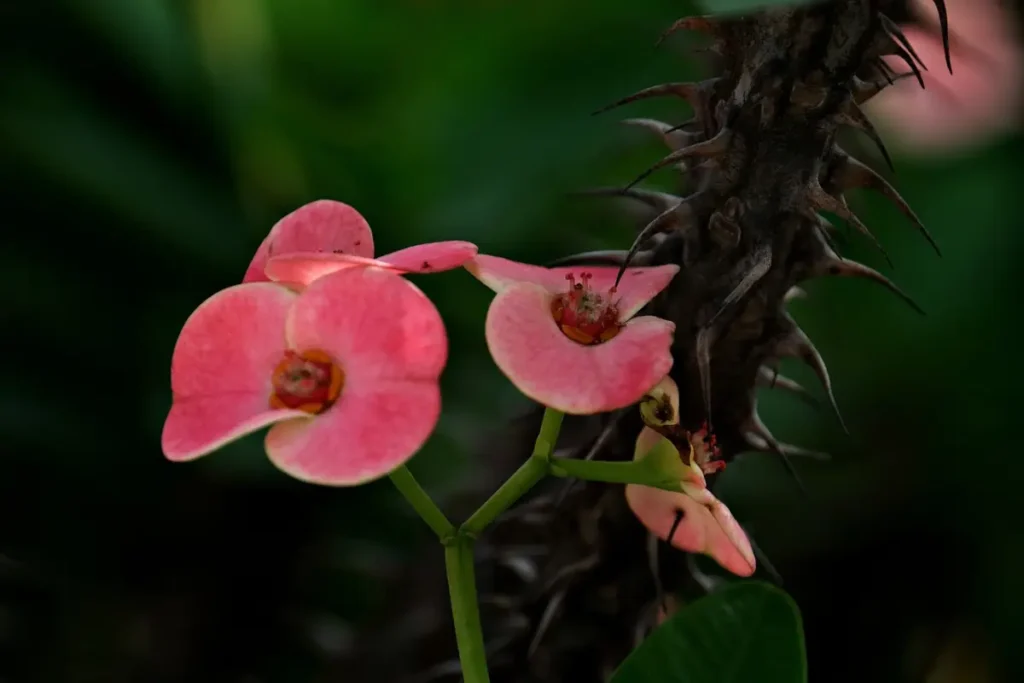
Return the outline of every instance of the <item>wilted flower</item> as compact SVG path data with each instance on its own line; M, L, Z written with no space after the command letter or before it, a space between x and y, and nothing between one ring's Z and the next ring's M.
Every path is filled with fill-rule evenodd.
M706 439L707 435L699 432L693 434L690 444L691 452L682 455L670 441L649 427L644 427L637 441L635 454L638 459L647 455L655 446L672 449L682 464L680 484L683 492L675 492L634 484L626 485L625 495L630 508L644 526L659 538L686 552L701 553L710 556L726 569L739 576L751 576L756 568L756 561L748 538L727 507L708 490L704 474L721 468L723 463L716 461L717 451Z
M320 279L299 293L274 283L250 283L233 286L210 297L187 319L175 346L171 366L172 405L162 435L163 452L172 461L188 461L207 454L229 442L273 423L265 439L266 453L277 467L299 479L320 484L353 485L380 477L406 461L423 445L435 426L440 412L439 377L447 360L447 338L441 318L432 303L413 284L394 273L375 268L351 268Z
M587 414L612 410L636 403L670 368L673 361L670 353L674 324L653 316L632 317L668 284L679 269L676 265L628 269L617 287L613 287L618 270L614 267L544 268L481 254L466 264L467 269L497 293L489 309L485 326L486 341L497 365L519 390L535 401L568 414Z
M645 395L639 406L645 425L636 442L635 459L653 458L657 453L659 470L674 480L678 475L682 493L638 485L626 485L626 498L633 512L652 533L683 551L708 554L728 570L742 576L749 576L755 571L755 559L748 539L726 506L707 489L705 476L725 468L718 445L706 422L696 431L685 430L679 423L679 390L672 377L666 376Z
M915 79L907 78L886 89L867 104L868 110L878 117L878 124L892 129L896 143L921 151L933 150L947 152L981 143L1017 125L1022 102L1024 56L1014 11L1007 3L996 0L944 0L948 10L952 75L947 68L934 0L911 0L910 6L920 25L906 25L901 27L908 40L928 69L920 71L926 88L922 89ZM898 72L907 71L907 65L898 56L884 58Z
M366 220L351 206L333 200L318 200L301 207L284 217L274 226L257 251L242 282L276 281L299 287L329 273L355 266L374 266L402 273L429 273L449 270L461 266L477 253L477 247L470 242L448 241L416 245L374 259L373 234Z

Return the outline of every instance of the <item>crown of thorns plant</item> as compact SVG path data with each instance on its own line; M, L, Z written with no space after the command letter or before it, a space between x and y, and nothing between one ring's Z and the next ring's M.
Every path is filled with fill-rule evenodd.
M917 216L887 180L838 145L837 131L851 127L867 136L891 168L893 162L861 105L898 80L914 76L923 88L923 63L881 0L840 0L795 8L768 9L746 16L680 18L658 40L683 30L703 33L720 68L715 78L650 86L599 111L666 95L686 101L693 116L679 124L637 117L624 122L660 136L671 152L623 188L601 188L584 193L636 201L651 214L627 250L577 253L545 268L478 253L476 245L459 241L423 244L375 258L371 228L353 207L324 199L299 208L272 228L239 284L215 294L197 308L182 329L171 363L173 403L163 431L163 451L171 460L192 460L264 427L267 457L285 473L311 483L348 486L388 475L446 547L461 664L452 671L474 682L488 680L488 661L505 680L565 680L568 670L585 681L607 677L633 644L665 614L664 588L654 546L643 546L647 534L688 553L705 553L735 575L748 576L756 572L755 546L708 484L740 451L773 452L796 478L790 456L818 455L777 440L757 414L756 389L767 386L811 395L777 370L781 359L796 358L811 366L842 423L824 358L785 309L805 281L824 276L863 278L884 286L920 312L920 308L884 274L838 255L835 226L818 212L831 212L889 257L846 200L851 189L881 192L940 250ZM439 382L449 351L442 317L409 277L462 267L495 292L483 329L493 360L514 386L546 409L532 455L502 487L462 525L451 524L403 466L430 437L442 409ZM484 592L487 620L481 629L472 550L475 539L494 522L490 554L515 570ZM547 475L581 480L586 483L508 510ZM637 187L642 180L669 166L683 173L685 190L678 195ZM589 425L579 443L566 445L558 436L564 415ZM945 3L935 1L947 69L952 70ZM586 595L611 588L603 613ZM892 60L901 60L910 71L896 74ZM573 626L553 633L557 619Z

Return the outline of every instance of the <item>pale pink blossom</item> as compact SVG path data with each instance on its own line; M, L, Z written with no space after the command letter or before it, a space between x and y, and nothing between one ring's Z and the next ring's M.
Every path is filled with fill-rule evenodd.
M497 294L489 309L485 324L485 336L494 362L518 389L533 400L566 413L584 414L608 411L634 404L669 371L673 361L670 352L674 329L673 323L651 316L633 317L656 295L665 288L678 271L677 265L627 269L618 286L614 286L617 267L544 268L492 256L478 255L465 267Z
M441 318L432 303L413 284L397 274L377 268L351 268L320 278L299 293L276 283L254 282L229 287L206 300L188 318L175 345L171 365L172 405L162 433L162 448L168 460L191 461L251 432L273 425L265 437L265 449L273 464L300 480L331 485L353 485L383 476L407 460L423 445L435 426L440 412L439 377L447 360L447 338Z
M1024 80L1024 54L1018 30L1018 18L1009 3L996 0L945 0L949 21L952 74L947 69L936 7L933 0L911 0L910 4L918 24L901 27L908 40L928 69L921 72L926 88L922 89L915 78L906 78L887 88L865 105L880 127L890 129L886 142L918 152L953 152L981 144L1014 128L1020 118ZM885 61L898 73L910 70L902 58L890 56Z

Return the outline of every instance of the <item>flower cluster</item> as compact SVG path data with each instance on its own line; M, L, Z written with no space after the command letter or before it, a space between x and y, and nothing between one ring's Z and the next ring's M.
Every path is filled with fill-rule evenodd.
M668 376L675 325L658 317L636 315L677 275L676 265L619 269L614 267L544 268L477 253L475 244L457 241L422 244L375 258L372 231L364 218L349 205L323 199L298 209L275 224L254 255L241 283L214 294L191 314L180 333L171 362L172 401L161 443L167 459L184 462L206 455L233 440L267 427L265 450L271 461L284 472L306 482L339 486L360 484L391 473L420 449L436 427L441 408L439 382L448 354L446 330L436 307L405 275L464 268L496 293L486 316L485 335L494 362L522 393L553 410L577 415L605 412L640 403L648 426L639 437L636 454L641 458L655 440L669 438L681 468L679 493L632 484L626 487L627 501L645 526L683 550L708 553L733 572L749 576L755 566L748 541L725 507L708 490L703 476L725 467L708 427L689 433L677 427L678 391ZM685 513L682 522L671 522L677 510Z

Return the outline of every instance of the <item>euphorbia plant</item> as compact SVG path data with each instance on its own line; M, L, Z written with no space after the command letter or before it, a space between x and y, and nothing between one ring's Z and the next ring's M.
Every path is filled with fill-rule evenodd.
M299 209L276 224L256 254L243 282L212 295L185 321L171 363L172 404L161 439L165 456L174 461L193 460L251 432L270 426L264 442L268 458L284 472L305 482L346 487L388 476L444 545L456 632L465 680L476 683L488 680L473 570L473 542L492 521L547 475L629 484L625 492L640 521L684 550L706 553L739 575L753 574L754 560L747 539L728 511L705 487L702 472L718 469L704 451L694 450L692 437L673 441L678 392L667 377L674 324L651 316L634 317L678 272L676 265L621 270L613 266L547 269L480 254L466 242L445 242L403 249L411 258L373 259L370 227L352 207L322 200ZM463 525L452 524L404 466L433 431L440 412L439 378L447 359L447 340L441 317L431 302L403 275L416 270L403 264L430 261L439 269L463 266L497 292L487 315L485 334L495 362L518 388L547 407L532 455ZM587 414L624 408L639 403L649 431L641 434L633 463L556 459L553 454L564 413ZM675 515L670 532L664 522Z

